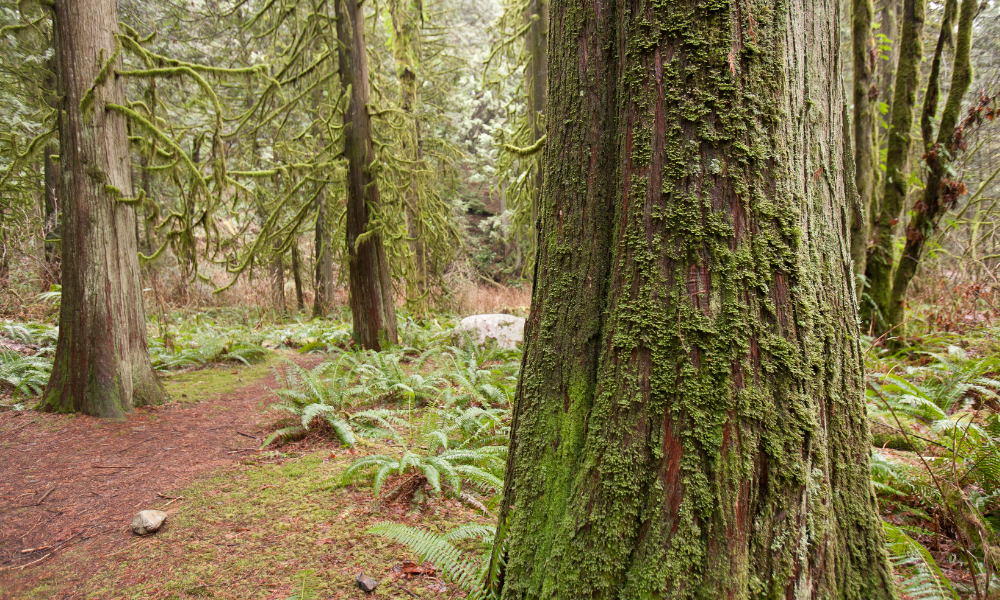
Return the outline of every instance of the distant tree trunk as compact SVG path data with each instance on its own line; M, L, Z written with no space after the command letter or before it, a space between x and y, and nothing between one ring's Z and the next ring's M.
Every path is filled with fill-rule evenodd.
M404 134L401 149L404 159L415 163L420 157L419 125L417 112L418 94L417 66L420 48L420 25L423 20L421 0L395 0L391 12L394 38L393 51L399 89L401 107L411 120L408 131ZM404 200L411 251L413 252L415 272L408 283L408 302L414 312L420 316L428 311L426 247L422 226L419 193L413 186L416 179L411 177L407 188L404 192Z
M315 293L312 316L316 318L328 315L333 309L335 284L333 269L332 233L329 222L328 195L324 183L317 183L318 188L315 200L315 210L316 214L314 246L315 271L314 276ZM313 93L316 123L312 129L320 147L325 146L325 135L324 128L321 124L324 117L319 107L323 104L323 91L318 85Z
M285 280L284 275L283 254L276 252L269 264L270 280L272 288L271 299L272 308L278 315L282 315L286 313L285 295L284 288Z
M58 193L60 185L59 164L51 158L58 152L54 144L45 146L44 169L43 218L44 253L43 272L42 280L44 291L60 281L60 262L58 245L56 241L59 237L59 210Z
M350 278L350 304L352 311L354 336L363 348L381 350L385 343L396 344L398 340L395 313L393 286L381 237L378 232L370 232L370 210L378 210L380 202L378 185L369 169L375 158L371 136L371 126L368 111L368 71L362 7L352 0L335 0L339 72L342 88L351 88L351 96L344 117L344 154L348 162L346 224L346 240Z
M527 87L527 115L532 134L532 143L537 142L545 133L545 120L547 97L548 67L549 0L528 0L526 16L528 30L525 35L525 51L528 57L528 61L525 71ZM539 211L539 202L543 181L543 167L540 165L535 174L532 194L531 221L531 247L534 252L537 236L536 228Z
M872 100L878 97L873 77L876 66L875 57L872 52L872 23L874 8L872 0L852 0L853 89L854 159L856 188L860 199L856 210L852 211L851 226L851 254L854 264L855 284L859 298L863 289L861 276L865 273L869 232L870 213L874 198L878 158L874 108Z
M893 248L894 232L907 196L910 174L910 156L913 122L920 80L919 69L923 54L924 0L904 0L902 34L899 46L899 59L895 74L895 86L886 160L886 176L882 199L873 233L874 242L867 257L866 276L869 286L869 300L862 304L862 321L879 333L887 331L894 262Z
M846 169L837 2L798 0L752 9L742 0L708 5L637 0L624 4L607 0L552 0L550 63L549 118L536 279L515 406L499 530L508 540L500 587L504 599L887 599L895 596L869 469L870 442L864 402L862 359L850 271Z
M297 308L298 312L304 310L305 306L303 288L300 273L300 265L298 244L297 241L292 246L291 252L292 262L292 271L296 294Z
M957 182L948 178L948 166L962 145L961 133L957 129L963 99L972 81L972 69L970 60L972 27L978 4L975 0L962 0L952 78L947 101L942 113L936 140L934 139L931 122L936 114L937 109L941 55L945 43L950 36L956 0L948 0L945 7L945 17L932 68L922 126L927 153L928 170L922 199L914 208L914 215L906 229L906 241L900 262L895 272L887 322L890 327L901 324L905 314L905 300L909 284L916 273L927 240L934 232L943 214L955 204L960 194Z
M332 310L334 297L333 255L327 213L327 196L324 190L320 190L316 197L315 252L315 295L313 307L313 318L325 316Z
M52 374L40 406L46 411L83 412L90 415L117 418L139 406L162 402L166 395L150 364L135 237L135 211L131 204L116 202L121 190L131 190L130 156L124 116L104 108L107 103L125 104L123 82L112 74L96 82L105 60L118 58L114 36L118 21L115 3L102 0L56 0L55 5L61 87L63 94L60 137L62 181L59 195L63 212L62 235L63 252L60 327ZM81 110L81 101L92 87L91 102Z

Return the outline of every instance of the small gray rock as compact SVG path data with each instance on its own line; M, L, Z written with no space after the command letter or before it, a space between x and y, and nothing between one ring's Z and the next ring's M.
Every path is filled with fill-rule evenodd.
M142 510L134 518L132 524L132 531L138 535L147 535L156 532L161 527L168 516L166 512L157 510Z
M356 579L356 584L358 588L367 593L371 593L374 591L378 584L375 580L367 576L362 572L359 573Z

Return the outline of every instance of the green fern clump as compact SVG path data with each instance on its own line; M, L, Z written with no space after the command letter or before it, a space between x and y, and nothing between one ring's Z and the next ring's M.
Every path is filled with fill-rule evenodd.
M242 363L246 365L262 362L271 353L259 343L246 338L249 337L242 331L225 331L203 325L193 331L181 332L170 338L173 348L168 348L163 339L154 339L150 344L151 358L154 368L158 370L171 370L187 368L203 368L212 364L223 363Z
M502 490L502 481L498 474L506 461L507 446L487 446L476 448L449 448L448 432L436 431L427 436L427 449L423 452L408 448L403 443L401 452L397 457L383 454L363 456L352 462L342 477L344 484L349 483L362 474L374 472L372 479L373 494L378 497L386 481L391 475L421 475L433 492L439 494L449 490L455 497L461 493L463 481L491 495L499 494Z
M39 395L43 392L51 373L52 367L52 362L50 358L43 356L24 356L16 352L0 348L0 384L13 390L14 399Z
M279 373L279 378L283 379L284 388L274 391L283 402L272 405L272 409L288 413L299 418L299 423L279 429L266 437L261 447L265 447L278 439L287 442L304 436L318 419L329 425L340 442L347 446L353 446L357 443L353 428L344 410L351 404L345 393L343 382L337 379L338 363L324 362L308 371L289 361L283 374Z

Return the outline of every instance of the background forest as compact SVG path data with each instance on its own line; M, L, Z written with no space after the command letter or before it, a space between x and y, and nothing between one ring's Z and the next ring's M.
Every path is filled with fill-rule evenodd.
M268 381L256 399L265 416L254 424L252 457L239 462L237 479L265 490L256 500L219 477L191 480L183 493L190 510L162 537L200 557L205 541L183 533L206 519L197 510L226 505L227 518L246 520L248 543L227 555L193 564L162 549L145 550L86 582L93 597L195 597L210 589L222 597L245 597L266 585L275 598L327 597L352 590L358 563L382 580L388 597L461 593L477 598L492 575L490 561L521 353L453 334L458 319L483 312L528 316L533 279L546 118L545 101L548 6L545 0L367 0L358 7L362 36L345 36L327 0L119 0L115 55L126 100L110 105L127 122L132 189L102 188L137 214L135 232L151 362L175 404L204 403L251 381ZM852 215L851 244L865 358L868 414L872 435L872 474L896 577L905 598L1000 598L1000 118L1000 1L852 0L841 9L841 42L857 195L846 200ZM61 303L66 248L62 244L60 105L58 37L48 2L0 0L0 430L8 433L2 453L19 453L13 434L40 403L53 369ZM63 547L25 542L18 518L31 525L34 513L10 503L11 529L0 528L0 563L23 596L57 593L59 573L30 569ZM363 246L382 252L374 303L390 302L368 335L356 303L368 298L347 264ZM367 549L352 564L333 564L311 548L347 542ZM363 44L366 67L344 57L345 39ZM322 511L298 504L314 493L333 494ZM370 142L347 135L360 118L370 122ZM370 143L373 161L353 163L357 144ZM273 551L278 557L263 568L248 556ZM355 504L365 511L332 523L329 512L347 515ZM295 538L276 552L271 538ZM354 99L367 87L361 117Z

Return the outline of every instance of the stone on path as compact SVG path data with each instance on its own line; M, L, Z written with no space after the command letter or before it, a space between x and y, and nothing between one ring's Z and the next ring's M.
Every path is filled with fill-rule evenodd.
M371 593L374 591L378 584L375 580L361 572L360 572L356 579L356 586L366 593Z
M132 531L138 535L147 535L155 532L161 527L168 516L166 512L158 510L142 510L134 518L132 524Z
M515 349L517 343L522 342L525 322L525 318L504 314L485 314L469 316L461 320L452 334L460 340L467 331L478 345L484 345L487 338L495 339L499 347L509 349Z

